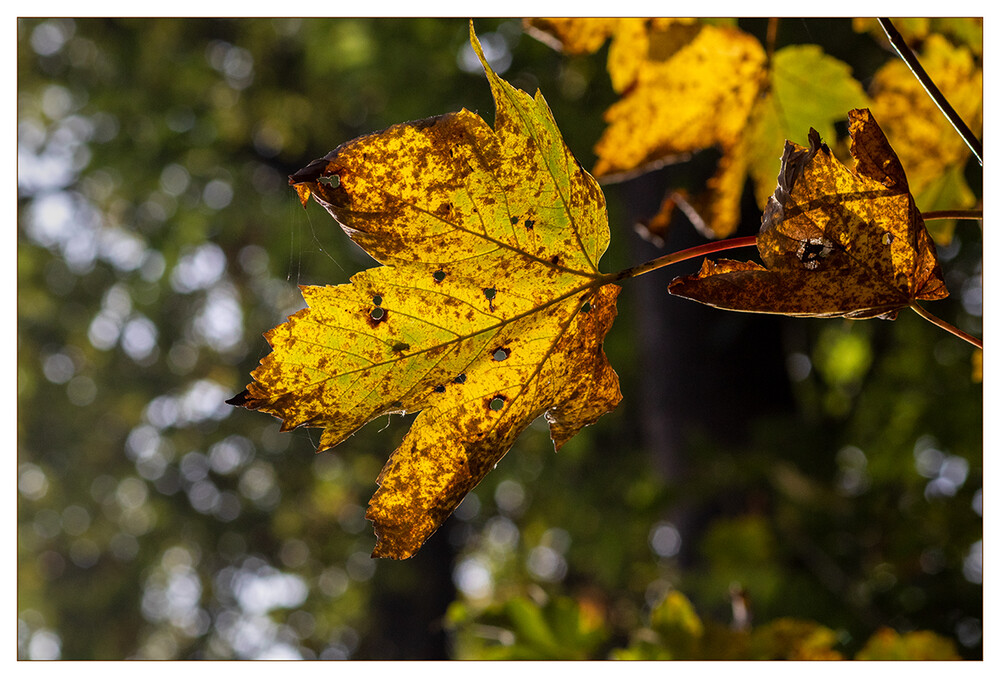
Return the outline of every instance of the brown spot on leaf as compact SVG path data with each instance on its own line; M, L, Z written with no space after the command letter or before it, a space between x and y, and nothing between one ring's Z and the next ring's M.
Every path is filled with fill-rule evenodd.
M389 311L377 305L376 307L371 309L368 315L368 323L372 328L376 327L387 320L389 315Z

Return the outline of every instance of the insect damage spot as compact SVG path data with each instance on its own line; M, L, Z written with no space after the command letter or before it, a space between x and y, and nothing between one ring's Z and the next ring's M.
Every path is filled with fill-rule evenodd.
M392 351L397 352L401 352L409 349L410 345L404 342L395 342L392 347Z
M882 242L885 245L891 245L895 238L894 234L887 232L883 235Z
M559 255L554 255L554 256L550 258L550 263L556 266L559 265L560 259Z
M518 223L519 219L518 217L514 216L513 215L510 219L510 221L512 225L516 225Z
M529 219L524 221L524 227L529 230L533 229L535 222Z
M382 301L382 297L381 296L376 294L372 297L372 301L375 306L381 306Z
M583 304L581 308L582 312L586 313L590 312L591 308L591 303L588 301Z
M503 407L506 400L505 396L501 395L497 395L488 400L488 406L490 410L495 411L499 411Z
M493 353L493 359L498 362L505 360L509 357L510 353L510 349L507 347L502 347L497 349Z
M439 393L444 393L446 389L444 385L438 385L433 388L434 392Z
M495 310L493 301L496 296L496 288L484 288L483 291L485 297L489 302L489 307L491 312Z
M369 324L375 326L387 319L388 315L388 311L378 306L370 310L370 318Z
M438 270L433 273L433 279L438 283L442 282L446 278L446 273L442 270Z
M455 377L453 381L458 384L462 384L466 382L467 378L466 374L462 373Z
M317 179L317 183L327 186L331 188L338 188L340 185L340 175L331 175L329 176L321 176Z
M801 242L796 254L804 267L810 270L814 270L819 267L821 260L825 258L832 252L833 248L832 243L824 238L811 238Z

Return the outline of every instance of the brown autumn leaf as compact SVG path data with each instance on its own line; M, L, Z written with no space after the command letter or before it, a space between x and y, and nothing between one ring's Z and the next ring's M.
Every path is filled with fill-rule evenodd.
M348 285L301 287L308 306L265 335L273 350L253 373L253 381L231 403L283 418L282 431L302 426L322 427L320 451L339 444L367 422L389 413L421 412L383 468L366 516L373 523L377 539L374 557L410 558L506 453L523 430L540 415L546 418L556 450L621 400L617 377L601 347L614 318L618 290L597 268L610 239L603 193L570 153L540 92L534 98L501 80L488 65L470 24L471 41L487 73L497 107L494 130L473 112L463 111L400 125L348 142L290 177L304 204L311 196L337 220L347 234L382 265L354 275Z
M912 197L901 164L869 110L857 109L850 111L851 152L857 162L853 173L836 159L814 130L810 130L808 149L786 141L777 187L765 210L757 242L764 265L729 260L705 261L699 274L674 279L669 286L670 293L724 309L811 317L894 318L898 311L918 300L942 299L948 294L938 265L934 246Z

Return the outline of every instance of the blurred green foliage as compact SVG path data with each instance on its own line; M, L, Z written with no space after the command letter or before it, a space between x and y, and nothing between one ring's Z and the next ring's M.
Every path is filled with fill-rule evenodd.
M225 405L268 349L260 334L302 306L296 284L340 284L371 262L317 209L302 210L285 176L346 140L403 121L465 108L491 116L490 91L469 51L467 21L427 19L63 19L18 20L18 653L22 658L535 658L791 656L793 651L864 656L982 657L982 386L972 381L972 349L908 313L891 323L762 318L703 309L666 296L664 276L653 298L626 289L606 349L622 380L625 402L554 455L543 422L537 422L415 558L401 563L370 560L374 539L363 513L380 467L407 427L396 418L374 422L332 453L314 455L316 432L279 433L277 421ZM475 22L494 68L517 87L543 90L569 146L588 168L613 94L604 68L606 53L568 59L522 34L519 21L492 19ZM952 298L934 305L934 312L974 333L981 333L982 234L973 222L960 222L952 243L939 249ZM846 20L782 20L780 44L820 44L864 81L892 55ZM613 236L604 271L632 265L641 246L626 217L639 188L607 188ZM671 346L641 329L655 309L690 341ZM669 422L675 471L648 426L682 410ZM756 232L760 215L747 200L742 233ZM744 604L749 630L732 631L736 598ZM764 40L766 20L740 20L740 25ZM665 383L673 401L650 399L648 386ZM965 176L981 199L981 173L966 167Z
M752 628L728 627L715 622L703 622L688 599L678 591L672 589L652 609L648 622L632 632L627 646L608 650L605 644L608 634L606 619L585 600L578 602L564 597L540 601L525 597L516 597L472 619L463 603L455 603L449 612L449 623L459 634L457 658L539 660L571 660L611 658L621 660L835 660L848 658L841 652L846 636L811 620L780 618ZM959 660L954 641L928 631L914 631L901 634L890 628L883 628L876 631L856 654L855 659L880 660Z

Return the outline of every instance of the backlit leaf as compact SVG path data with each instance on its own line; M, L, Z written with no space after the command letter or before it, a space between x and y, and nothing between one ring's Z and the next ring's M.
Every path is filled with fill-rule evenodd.
M757 242L764 265L729 260L705 261L699 274L676 279L668 286L671 293L725 309L814 317L894 318L897 311L917 300L941 299L947 295L933 245L910 193L901 164L869 111L865 109L850 111L851 152L858 164L853 172L839 162L812 129L809 149L786 141L777 187L766 208Z
M769 660L779 659L796 661L813 660L839 660L845 657L833 648L838 642L837 634L832 630L814 621L789 618L780 618L754 630L750 644L750 651L752 659Z
M913 17L891 18L893 25L912 49L934 34L945 36L955 44L968 46L977 56L982 57L983 33L983 17L949 17ZM875 17L853 18L853 29L858 32L869 31L888 51L892 48L883 29Z
M911 191L922 211L968 208L976 206L976 198L964 179L964 166L972 154L963 140L940 112L904 62L897 59L887 63L876 73L871 86L873 96L872 109L877 115L887 135L893 139L893 145L907 174ZM967 47L954 47L940 35L932 34L927 37L918 56L921 64L956 111L975 134L981 135L983 120L983 75L981 66ZM949 241L953 220L932 223L934 239L943 244Z
M608 70L614 88L622 97L604 113L609 126L595 147L599 159L593 173L608 182L686 158L698 150L715 147L722 153L716 171L702 191L686 199L690 220L708 237L727 237L737 228L740 203L748 174L757 181L757 200L763 209L780 162L773 149L785 139L806 142L796 136L812 124L826 137L833 137L833 123L843 118L843 111L868 104L865 94L846 64L827 55L815 44L782 48L769 61L758 39L737 28L707 24L693 19L588 19L532 20L531 25L555 35L567 53L594 51L601 35L613 35L608 57ZM669 225L670 213L665 209L650 222L662 229Z
M354 275L348 285L301 288L308 307L265 335L273 349L252 374L254 380L232 403L280 416L285 431L301 426L323 427L320 450L337 445L366 423L388 413L421 411L401 444L385 464L368 511L378 539L374 556L409 558L505 454L522 431L537 417L546 415L556 449L619 402L618 378L603 353L602 341L615 316L618 286L606 284L597 265L610 240L605 205L599 186L568 151L540 92L533 98L504 82L489 67L473 32L472 43L486 71L497 107L494 129L467 110L402 125L346 143L290 177L304 204L310 195L332 215L350 237L382 265Z
M772 59L769 92L758 102L751 119L748 134L751 138L750 159L750 173L755 182L755 195L758 203L763 209L773 187L774 178L780 167L780 159L774 151L786 139L804 145L808 143L804 131L814 127L823 139L835 139L834 123L844 118L843 112L866 105L867 98L859 82L852 76L850 66L824 53L818 45L794 45L776 51Z
M944 661L961 659L956 650L954 641L929 631L913 631L901 634L890 628L882 628L872 635L866 644L856 655L855 660L913 660Z

